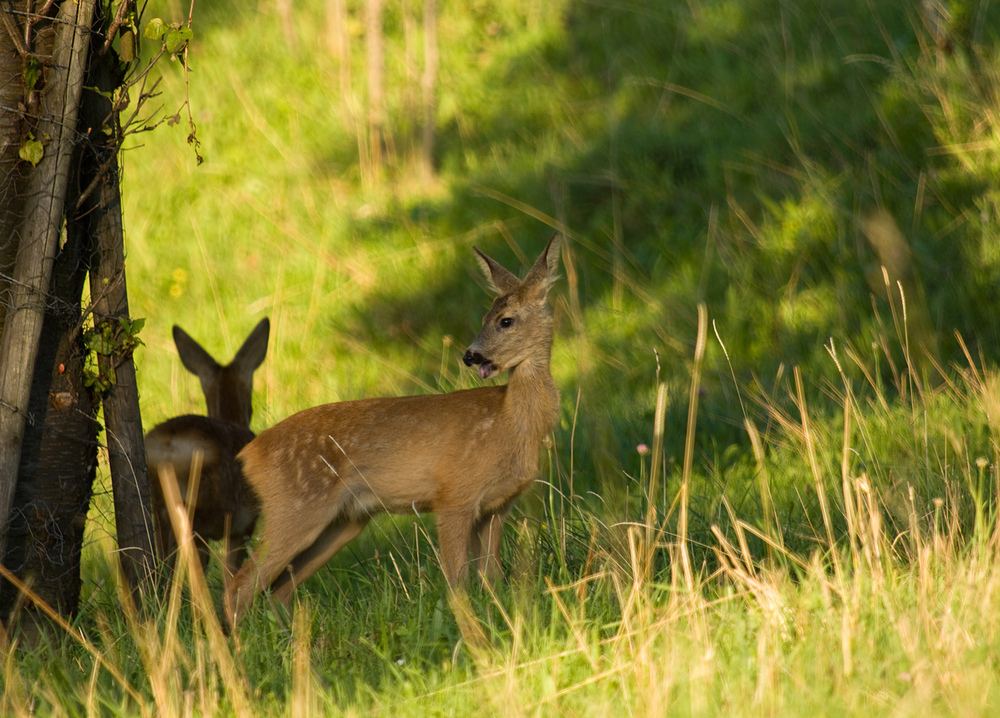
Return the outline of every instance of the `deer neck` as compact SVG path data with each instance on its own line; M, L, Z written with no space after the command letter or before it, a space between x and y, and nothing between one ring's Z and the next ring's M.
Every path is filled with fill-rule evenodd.
M529 435L536 436L539 440L551 431L558 415L558 390L551 375L550 364L550 348L545 352L529 357L510 370L505 399L506 409L518 425Z

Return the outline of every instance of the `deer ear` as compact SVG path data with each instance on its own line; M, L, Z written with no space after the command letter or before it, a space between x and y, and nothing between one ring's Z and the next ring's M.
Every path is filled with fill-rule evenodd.
M478 248L473 247L477 260L490 283L498 295L503 295L511 293L520 286L520 282L517 277L494 260L481 252Z
M524 281L524 286L537 293L543 299L558 277L558 269L560 250L560 235L555 233L532 267Z
M246 377L252 377L253 373L265 359L268 346L270 325L269 319L265 317L257 325L237 352L230 365L235 368Z
M208 380L222 368L217 361L180 327L175 324L172 334L182 363L187 370L201 379Z

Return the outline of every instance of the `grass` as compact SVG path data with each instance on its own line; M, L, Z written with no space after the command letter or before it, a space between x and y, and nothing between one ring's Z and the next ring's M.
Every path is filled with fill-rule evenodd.
M341 68L321 37L325 5L305 0L293 9L298 42L289 49L271 3L196 5L190 93L205 163L197 166L183 128L162 127L125 154L125 204L132 313L147 318L138 363L144 423L204 408L196 380L181 368L169 328L178 322L219 358L228 358L262 315L273 320L269 357L257 374L254 427L259 430L306 406L334 400L462 388L476 383L459 359L489 303L470 250L475 243L507 266L524 266L556 227L569 237L557 300L553 373L564 397L561 416L539 485L520 501L507 529L504 584L495 593L471 590L471 608L486 640L469 642L449 606L435 553L433 518L383 517L301 588L290 627L259 601L236 641L212 638L221 571L211 564L205 589L192 569L133 615L121 608L107 495L96 498L85 557L86 589L74 636L58 629L49 641L5 649L3 715L574 714L989 715L997 710L998 614L998 287L996 10L985 3L953 2L946 36L908 5L771 1L606 4L493 0L440 8L441 65L434 181L420 179L413 113L420 5L394 2L387 7L387 126L394 143L380 174L368 165L360 5L350 3L351 62ZM166 66L160 99L170 113L185 91L178 67ZM148 17L172 12L151 2Z
M507 581L494 596L474 589L470 599L486 642L465 640L447 603L427 524L386 517L302 588L290 629L262 605L248 616L236 641L219 638L212 595L218 593L218 568L211 567L207 590L189 542L179 562L186 569L163 599L147 602L144 613L124 612L112 585L91 584L77 640L58 630L52 640L7 653L3 712L11 715L76 713L188 715L354 714L621 714L852 714L989 715L995 706L1000 584L996 506L982 482L996 482L995 468L959 430L977 428L994 436L996 374L971 369L962 378L913 402L910 412L868 410L845 393L845 411L830 423L785 415L773 405L776 425L758 467L744 467L767 487L777 486L781 471L808 471L815 455L815 476L800 482L804 505L823 497L833 528L828 532L817 509L813 523L779 517L783 538L748 520L723 497L728 522L698 538L698 500L681 498L664 515L649 501L650 525L636 519L608 524L578 496L554 497L535 521L525 515L508 528ZM913 477L935 475L943 492L930 515L919 514L918 487L908 481L898 497L879 487L876 458ZM103 577L113 576L110 539L91 549L90 567ZM691 534L679 531L676 516L691 511ZM566 487L567 476L549 475L553 483ZM645 475L635 488L650 488Z

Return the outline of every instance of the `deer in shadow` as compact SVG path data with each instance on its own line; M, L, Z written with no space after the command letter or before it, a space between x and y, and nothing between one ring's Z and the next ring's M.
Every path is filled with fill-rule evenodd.
M180 415L159 424L146 434L145 443L158 550L161 559L171 564L176 543L161 485L161 475L167 464L173 467L181 497L188 496L191 481L198 480L193 502L192 528L199 540L197 546L204 567L210 556L207 540L225 540L227 544L225 564L230 576L238 569L246 554L246 545L252 536L259 512L259 502L244 478L236 456L255 436L249 427L252 416L252 392L253 374L266 357L270 325L266 317L258 323L229 364L223 366L179 326L173 326L173 338L184 367L199 378L206 402L207 415Z

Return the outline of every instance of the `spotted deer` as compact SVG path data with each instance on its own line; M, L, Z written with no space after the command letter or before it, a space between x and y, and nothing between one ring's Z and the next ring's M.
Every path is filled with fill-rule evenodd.
M238 454L246 477L260 499L263 526L260 546L225 589L225 616L234 629L257 593L270 587L273 596L288 607L293 590L361 532L373 515L383 512L406 514L435 512L443 573L452 590L463 585L471 558L484 581L494 581L500 576L500 542L503 522L513 502L530 486L539 471L539 453L558 418L559 396L549 368L554 326L546 295L558 275L559 239L553 236L523 281L475 248L477 258L498 296L483 320L483 329L464 355L465 365L476 366L483 380L509 370L508 384L437 394L347 401L308 408L264 431Z
M173 338L184 367L199 378L206 402L207 416L185 415L174 417L158 425L145 435L145 444L158 548L161 559L170 561L176 544L160 483L160 471L166 464L172 464L182 498L186 496L195 458L200 455L201 466L193 517L193 530L200 538L198 549L203 565L207 563L209 552L206 540L228 539L226 566L230 574L236 571L245 555L247 541L252 537L259 511L257 499L245 482L236 458L239 451L256 436L249 428L252 415L252 376L266 356L269 336L269 320L265 318L259 322L228 365L221 365L179 326L173 326Z

